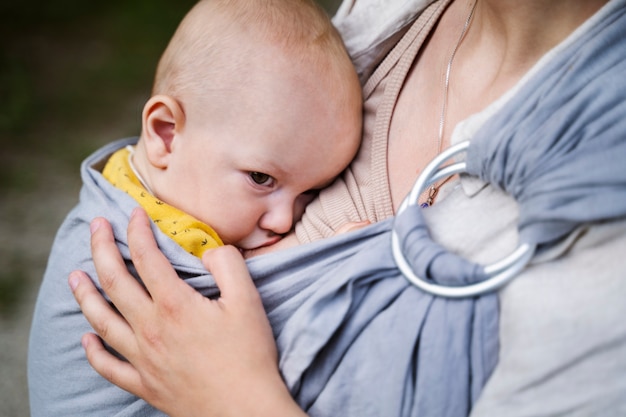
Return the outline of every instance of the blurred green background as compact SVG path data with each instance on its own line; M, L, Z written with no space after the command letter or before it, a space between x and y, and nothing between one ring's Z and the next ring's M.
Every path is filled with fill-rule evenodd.
M60 0L53 2L0 2L0 322L0 417L28 416L26 381L26 350L33 305L55 232L68 211L78 200L80 161L107 141L139 134L141 109L149 94L157 61L178 24L196 0L111 0L107 2L88 2L76 0ZM331 14L337 9L340 0L319 0L320 4Z

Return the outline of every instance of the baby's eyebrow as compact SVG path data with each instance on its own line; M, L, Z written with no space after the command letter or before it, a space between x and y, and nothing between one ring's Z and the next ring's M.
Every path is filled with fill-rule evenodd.
M261 159L256 161L255 160L255 165L258 165L262 167L261 169L254 169L253 172L259 172L264 173L271 176L275 178L279 177L283 177L297 174L297 172L288 172L283 168L276 162L272 160L265 160Z

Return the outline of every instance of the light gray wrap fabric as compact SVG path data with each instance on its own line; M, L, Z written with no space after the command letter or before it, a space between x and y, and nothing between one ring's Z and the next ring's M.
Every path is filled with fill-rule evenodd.
M301 406L312 416L467 416L498 360L498 305L495 293L474 299L452 300L432 297L411 286L396 268L391 255L390 231L397 226L410 256L418 243L409 243L415 227L422 227L419 210L410 210L397 219L389 219L359 231L253 259L248 264L262 297L279 346L281 370L287 385ZM471 171L520 199L520 236L544 244L561 237L578 224L625 217L624 171L626 126L624 67L626 52L626 20L623 7L602 21L544 70L537 73L522 93L481 129L468 155ZM126 226L135 202L103 179L98 170L107 156L130 141L122 141L101 149L85 161L81 171L84 184L79 205L68 216L58 233L36 305L29 351L29 379L32 416L151 416L162 415L144 402L107 383L89 367L80 344L80 336L90 329L67 287L67 275L74 269L83 269L96 279L89 248L88 222L97 215L111 220L123 256L127 258ZM156 230L157 241L183 279L209 297L218 294L211 276L206 275L199 261ZM432 276L432 258L414 266ZM466 276L450 274L447 284L458 284ZM588 207L609 201L608 208Z

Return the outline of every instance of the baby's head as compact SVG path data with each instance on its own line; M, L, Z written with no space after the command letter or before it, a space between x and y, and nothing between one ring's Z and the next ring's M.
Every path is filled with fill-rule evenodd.
M181 23L159 63L152 96L144 108L142 133L134 158L134 164L158 198L190 214L213 227L225 243L249 250L274 243L290 230L314 192L328 185L349 163L359 147L361 132L361 92L357 76L340 38L325 13L311 0L201 0Z

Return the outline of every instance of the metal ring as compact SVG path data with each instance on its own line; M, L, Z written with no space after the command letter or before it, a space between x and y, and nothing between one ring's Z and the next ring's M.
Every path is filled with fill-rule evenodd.
M460 298L473 297L497 290L507 283L525 267L533 256L536 246L531 244L521 244L509 255L497 262L484 266L484 273L488 278L480 282L464 286L445 286L426 281L416 275L403 254L395 228L392 232L392 251L396 264L405 277L415 286L430 294L448 298ZM419 196L432 184L446 177L466 171L466 162L461 162L440 168L443 163L460 153L466 151L470 143L466 141L449 148L443 152L430 162L422 172L416 181L411 191L399 207L397 216L410 206L417 205Z

